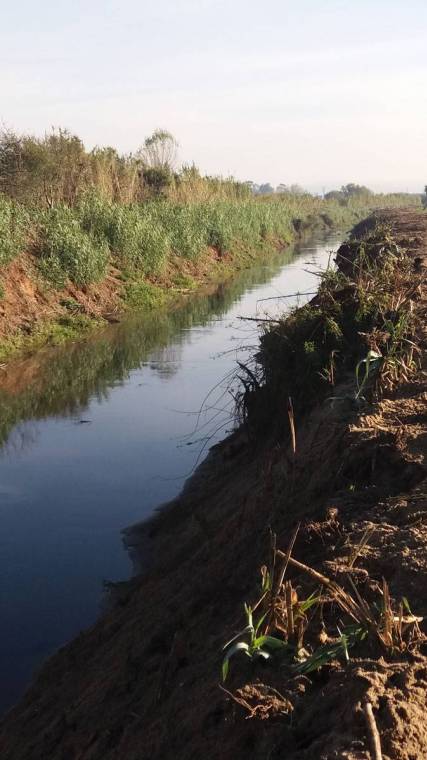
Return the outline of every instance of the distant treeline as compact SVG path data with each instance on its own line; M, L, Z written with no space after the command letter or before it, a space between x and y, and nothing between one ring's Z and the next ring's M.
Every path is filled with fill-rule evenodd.
M427 194L402 192L398 193L376 194L366 186L353 183L349 183L336 190L332 190L322 194L323 199L336 201L343 205L347 205L355 200L364 201L369 201L375 197L378 198L382 196L392 202L406 205L419 204L421 198L427 198ZM257 184L251 181L245 183L254 195L267 195L271 194L288 195L311 195L303 187L297 184L287 185L283 183L274 188L270 183L265 183Z

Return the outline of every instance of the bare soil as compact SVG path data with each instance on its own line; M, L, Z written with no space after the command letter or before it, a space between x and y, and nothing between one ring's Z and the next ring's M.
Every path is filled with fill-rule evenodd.
M3 269L1 281L4 295L0 302L0 339L9 337L19 332L30 334L38 324L52 320L67 313L62 302L71 298L81 307L81 311L91 317L98 318L122 308L120 294L123 285L118 276L120 272L112 267L103 282L83 289L71 285L60 291L52 289L39 275L34 258L31 254L23 253Z
M60 290L54 288L42 278L38 270L36 257L30 252L24 252L1 270L1 280L2 296L0 300L0 341L18 335L31 336L43 325L57 321L64 317L71 318L74 312L67 307L67 303L75 306L75 313L82 315L94 320L117 321L128 308L125 297L124 288L125 284L121 270L110 264L106 277L101 282L82 287L77 286L69 282L66 287ZM245 263L245 257L240 261L240 252L220 254L215 248L209 248L194 262L178 257L171 257L165 270L158 276L147 281L160 288L169 296L173 293L178 297L188 291L176 284L180 279L185 283L186 278L199 286L211 282L219 275L224 278ZM249 258L246 254L246 265ZM278 250L282 247L277 243Z
M53 656L45 665L22 701L6 715L0 725L0 754L6 760L70 760L215 759L366 760L372 757L363 705L371 702L385 760L421 760L427 757L425 709L427 698L427 648L421 637L419 646L388 655L369 643L346 663L338 659L314 674L291 676L282 668L233 662L225 692L220 687L221 648L243 625L242 604L256 601L260 566L269 562L272 527L277 536L277 546L285 550L297 521L302 522L292 556L339 582L348 570L350 556L370 528L368 543L359 553L353 567L353 580L363 598L375 593L385 577L394 598L407 597L416 616L427 616L427 404L426 329L427 215L407 211L383 213L400 242L410 250L419 286L414 304L422 324L419 333L420 367L406 382L359 410L341 405L322 404L297 425L297 456L294 464L288 450L272 442L249 442L243 429L215 448L179 497L150 522L127 531L126 538L144 572L114 589L114 605L95 625ZM294 586L303 588L308 581L296 568L287 569ZM293 469L292 488L288 484L291 465ZM427 633L425 621L421 621L421 633Z

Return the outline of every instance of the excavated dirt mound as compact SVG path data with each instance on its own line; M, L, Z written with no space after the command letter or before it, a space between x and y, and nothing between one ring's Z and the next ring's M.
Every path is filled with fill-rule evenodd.
M275 444L248 442L243 429L215 448L176 501L162 510L151 522L128 531L126 537L145 572L114 589L114 607L93 626L48 660L22 701L5 716L0 726L0 754L6 760L72 760L215 759L367 760L371 755L364 705L371 703L385 760L421 760L427 756L425 709L427 697L427 655L425 622L420 620L418 645L388 654L369 641L346 662L339 658L312 674L294 676L286 668L254 665L249 660L232 664L225 691L220 686L222 645L244 626L242 604L256 601L260 566L267 562L271 552L271 529L275 531L277 546L285 550L297 521L302 522L292 556L340 583L351 565L352 580L362 598L373 599L385 577L393 598L407 597L416 618L427 616L427 413L426 328L419 330L422 364L407 381L360 409L324 403L297 425L298 445L295 461L285 447ZM410 247L421 288L416 307L425 327L426 289L427 216L404 211L383 214L399 241ZM304 590L309 580L293 565L286 573L296 588Z

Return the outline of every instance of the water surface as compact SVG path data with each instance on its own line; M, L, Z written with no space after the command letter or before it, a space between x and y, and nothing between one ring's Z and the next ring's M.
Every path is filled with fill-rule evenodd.
M104 580L126 579L131 571L129 558L121 544L120 529L149 515L158 504L177 495L187 477L212 442L226 435L232 427L231 400L227 379L236 369L236 356L245 357L245 350L257 341L256 323L238 320L238 316L274 315L298 300L275 298L293 292L313 290L317 285L316 269L324 268L340 241L338 235L310 240L245 271L211 293L193 296L173 312L133 317L98 333L84 342L38 352L35 356L10 364L0 377L0 527L0 710L17 701L35 669L45 657L96 619Z

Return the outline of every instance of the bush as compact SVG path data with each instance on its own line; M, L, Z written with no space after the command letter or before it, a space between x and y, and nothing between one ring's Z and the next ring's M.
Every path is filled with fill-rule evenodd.
M101 279L105 274L109 258L109 251L106 243L83 230L78 217L70 208L59 206L44 213L40 216L40 269L45 277L58 287L64 287L67 277L77 285L83 286Z
M207 244L222 253L232 248L234 238L233 231L233 218L235 218L235 209L234 205L226 202L212 202L206 205L205 213L207 236Z
M207 244L206 237L206 225L205 220L201 212L202 204L187 203L179 204L166 202L159 204L154 204L152 212L155 223L165 228L169 234L171 247L176 255L195 260L201 255Z
M23 208L8 199L4 196L0 195L0 266L4 266L24 250L26 239L27 215Z
M101 242L110 241L112 234L112 229L114 209L115 204L113 204L94 190L82 194L76 207L76 212L81 226L83 230Z
M150 205L142 206L138 205L126 206L114 205L109 232L109 242L113 252L119 256L126 265L134 269L142 271L148 274L153 274L160 271L166 260L170 245L168 232L151 211Z

